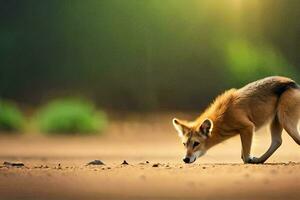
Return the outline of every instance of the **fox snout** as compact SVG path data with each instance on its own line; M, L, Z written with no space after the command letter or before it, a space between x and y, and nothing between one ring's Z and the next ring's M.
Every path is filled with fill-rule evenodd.
M186 164L188 164L193 163L196 159L197 158L184 157L183 160Z
M203 154L204 156L204 152L200 151L197 151L190 156L186 155L183 159L183 160L186 164L190 164L196 161L197 158L202 156Z
M184 157L183 160L185 163L190 163L190 158L188 157Z

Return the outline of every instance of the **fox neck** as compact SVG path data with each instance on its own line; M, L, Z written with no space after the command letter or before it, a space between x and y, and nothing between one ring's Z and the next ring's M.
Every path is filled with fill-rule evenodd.
M207 138L205 145L206 149L207 150L216 145L223 142L224 141L232 137L234 135L222 135L218 132L214 131L211 136L212 137Z

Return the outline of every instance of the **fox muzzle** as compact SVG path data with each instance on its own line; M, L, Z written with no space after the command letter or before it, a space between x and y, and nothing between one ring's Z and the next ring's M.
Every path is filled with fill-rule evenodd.
M206 153L202 151L196 151L196 152L191 155L192 156L188 156L186 155L183 159L183 160L185 163L190 164L196 161L197 158L200 157Z

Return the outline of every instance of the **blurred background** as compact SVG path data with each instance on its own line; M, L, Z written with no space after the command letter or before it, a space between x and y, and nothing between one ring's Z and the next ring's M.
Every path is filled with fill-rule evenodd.
M137 199L157 199L161 194L164 200L172 196L194 199L210 194L215 199L241 199L237 194L251 194L252 199L267 199L262 197L297 199L299 195L299 147L287 134L283 133L283 146L267 161L273 164L254 166L229 164L242 162L240 154L240 137L235 137L213 148L192 165L184 165L182 159L186 152L171 123L173 117L193 120L219 94L230 87L238 88L249 82L268 76L277 75L287 76L300 83L300 0L294 0L43 0L0 0L0 180L0 198L13 199L58 199L69 195L69 199L98 196L103 198L109 194L115 195L117 199L129 199L133 196ZM267 128L263 128L256 135L253 142L252 154L258 157L269 147L270 139ZM84 165L97 158L107 165L100 168L89 168ZM5 162L21 162L26 166L20 169L8 166ZM121 165L124 159L129 162L129 166ZM152 168L153 163L160 163L157 168ZM223 192L216 194L216 189ZM237 184L240 189L235 191Z
M299 57L300 43L299 33L300 3L296 0L250 0L222 0L218 1L202 0L149 0L145 1L135 0L89 0L85 1L75 0L59 0L45 1L29 0L25 1L11 0L1 0L0 6L0 95L2 100L0 113L7 115L3 117L2 129L8 130L10 126L21 127L22 115L38 118L40 130L56 132L62 131L79 132L98 130L94 122L107 123L107 114L113 113L117 116L122 116L126 113L199 112L220 92L231 87L240 87L246 83L270 75L284 75L300 81ZM64 123L59 129L48 124ZM61 122L73 116L68 122ZM84 124L77 127L78 121ZM8 125L4 123L17 123L14 125Z

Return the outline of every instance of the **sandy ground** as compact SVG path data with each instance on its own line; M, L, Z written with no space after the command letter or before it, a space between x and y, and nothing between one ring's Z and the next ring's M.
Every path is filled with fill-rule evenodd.
M32 134L27 134L20 136L0 136L0 199L150 199L300 199L300 147L290 139L288 135L284 133L283 146L263 165L243 165L240 159L240 142L238 137L229 140L213 148L204 157L199 159L193 164L188 165L183 163L181 159L184 154L184 149L170 123L171 116L167 115L162 117L150 115L141 119L137 117L125 120L116 120L110 125L102 136L83 136L68 137L55 136L49 137ZM270 142L269 134L263 129L257 133L254 141L253 154L258 156L266 150ZM1 164L5 161L19 161L24 163L26 167L8 167ZM101 159L105 164L100 166L85 166L88 162L95 159ZM130 165L122 165L123 160L127 161Z

